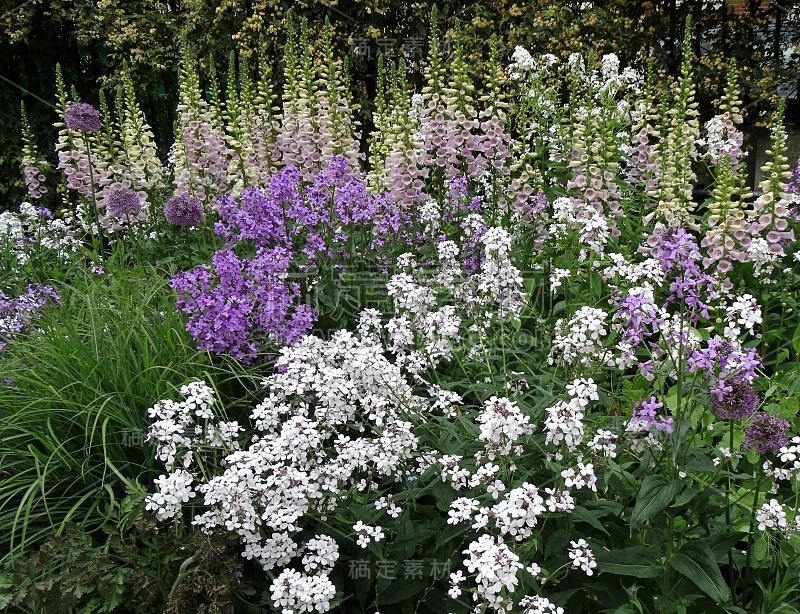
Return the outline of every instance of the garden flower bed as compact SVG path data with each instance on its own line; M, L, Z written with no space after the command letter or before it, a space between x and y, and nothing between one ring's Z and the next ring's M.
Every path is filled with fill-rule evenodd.
M617 57L535 56L518 46L509 60L492 47L486 76L475 75L457 39L447 58L433 29L421 92L408 85L403 62L382 66L368 148L362 148L345 65L334 55L329 33L314 51L303 28L287 43L280 97L265 66L232 65L226 94L212 81L208 98L188 48L181 65L179 119L169 159L163 163L128 76L114 101L79 102L59 77L58 168L63 174L68 212L57 215L29 203L0 217L6 272L0 302L2 572L0 604L37 611L113 611L444 612L796 612L800 571L800 379L800 252L796 238L800 169L789 165L781 104L771 118L772 145L760 185L748 189L736 63L713 116L701 123L693 78L689 23L681 69L675 80L619 64ZM24 174L32 204L47 194L44 163L27 133ZM712 179L705 197L698 198L700 168Z

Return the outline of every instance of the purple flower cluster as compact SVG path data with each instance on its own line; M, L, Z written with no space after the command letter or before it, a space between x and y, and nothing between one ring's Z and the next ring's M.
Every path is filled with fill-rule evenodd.
M712 407L718 419L723 420L742 420L752 415L757 409L759 402L758 394L753 389L751 385L746 379L735 378L722 388L721 395L714 395L712 399Z
M673 418L664 416L657 413L659 409L663 408L663 403L657 401L652 395L649 401L642 400L634 404L631 420L631 423L637 423L647 430L655 429L664 431L670 435L673 431Z
M290 344L309 330L316 315L311 307L299 304L300 284L285 282L288 273L314 274L348 257L349 250L369 248L385 237L399 234L411 219L408 215L397 215L400 210L387 196L370 195L361 177L350 171L347 159L335 155L324 171L316 174L310 184L305 184L298 168L288 166L271 177L267 189L246 188L239 199L225 197L218 200L219 219L214 226L215 231L229 246L214 255L212 266L203 265L173 277L172 286L179 294L178 308L191 316L187 327L200 347L216 353L226 353L244 360L252 360L267 342ZM231 249L244 242L257 251L253 259L238 258ZM349 245L357 237L364 237L364 245Z
M745 429L745 436L742 448L755 450L759 454L763 455L769 453L777 454L781 447L788 445L789 441L787 434L791 424L786 420L762 411L755 414L750 423Z
M679 300L685 307L684 315L695 327L701 315L704 319L709 317L707 300L717 298L717 279L703 272L701 267L702 257L700 250L693 236L682 228L676 228L658 236L658 244L654 251L654 255L659 260L664 271L677 274L670 285L670 294L666 301L666 305Z
M660 311L656 306L651 295L642 289L638 291L632 291L627 293L619 304L617 311L617 317L625 321L622 333L622 341L629 345L631 353L635 350L649 337L657 333L664 320Z
M68 128L75 131L95 133L100 132L101 128L101 123L99 113L95 108L86 103L73 103L68 106L65 112L64 120Z
M706 342L706 347L692 350L687 355L687 371L692 372L700 370L712 379L711 392L713 402L725 405L726 395L734 394L734 383L743 381L750 382L756 377L756 369L762 365L755 348L736 350L730 342L717 336L713 336Z
M169 198L164 205L164 214L168 223L179 226L195 226L201 222L205 216L203 204L198 198L185 193L178 193Z
M171 286L179 295L176 307L189 315L187 330L191 333L199 348L218 354L227 354L246 362L252 362L259 352L271 346L295 343L309 331L315 318L315 311L310 306L298 304L300 284L286 281L293 254L283 247L259 248L253 259L241 259L229 249L221 249L214 254L211 265L202 265L172 277Z
M335 155L325 170L314 177L310 184L304 184L301 171L289 165L271 177L267 189L246 188L238 201L231 197L222 198L217 203L220 219L215 225L215 232L231 246L241 241L248 241L257 247L282 246L308 259L311 265L330 260L336 256L346 259L349 254L342 248L359 233L372 237L364 248L375 248L383 246L391 240L411 244L415 235L410 231L414 219L412 213L397 205L388 194L370 194L362 177L351 170L347 158Z
M116 218L122 218L137 215L142 207L141 199L135 191L122 185L117 185L110 188L104 196L107 213Z
M6 349L15 337L29 329L32 324L41 317L42 309L51 301L58 305L60 304L60 299L58 294L52 286L28 285L24 294L14 297L10 297L0 291L0 350Z

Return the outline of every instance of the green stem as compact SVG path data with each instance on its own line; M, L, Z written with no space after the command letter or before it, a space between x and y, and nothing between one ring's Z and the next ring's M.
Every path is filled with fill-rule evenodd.
M756 516L756 512L762 479L760 471L756 476L756 483L754 492L748 536L747 541L747 549L744 569L746 574L745 583L743 589L743 599L742 604L746 605L745 596L747 593L752 574L750 564L752 549L753 536L755 528Z
M732 482L730 474L727 479L727 486L725 495L726 501L726 507L725 511L726 519L726 524L728 532L732 532L731 508L730 501L730 494L732 486ZM733 558L732 549L729 549L728 554L729 576L729 584L734 605L736 604L734 572L733 565ZM733 459L734 431L734 424L733 420L729 420L729 450L731 455L730 460L732 466ZM734 469L731 465L731 471Z
M180 566L178 576L172 586L168 596L168 601L170 601L181 582L184 579L188 573L188 568L191 564L195 562L196 555L192 555L183 562Z
M664 574L662 582L662 602L660 605L659 610L663 610L665 604L668 596L671 591L671 570L669 562L673 553L674 541L674 519L672 515L668 514L666 545L667 550L665 560Z
M91 224L92 244L99 265L103 263L102 248L102 237L100 229L99 216L99 211L93 174L93 165L88 135L84 132L84 137L88 160L88 164L93 207Z

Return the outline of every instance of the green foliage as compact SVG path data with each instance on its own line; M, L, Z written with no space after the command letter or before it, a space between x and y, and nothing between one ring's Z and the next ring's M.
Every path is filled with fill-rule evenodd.
M79 525L68 523L60 534L48 538L39 549L18 560L12 568L0 573L0 608L15 607L19 611L39 612L45 614L72 611L90 613L131 612L162 613L181 562L193 546L189 536L180 528L158 532L154 519L145 516L143 507L144 489L136 483L132 488L124 498L113 503L99 529L91 534Z
M0 373L7 383L0 388L0 457L4 476L0 489L0 520L3 558L6 562L70 522L79 522L88 531L103 523L105 506L120 498L138 477L152 476L150 455L141 443L148 421L146 412L156 391L166 395L174 383L180 383L211 367L207 357L197 352L174 311L174 297L156 269L145 267L128 271L118 269L105 277L85 273L70 283L57 286L66 304L49 309L40 323L42 332L12 345L2 358Z

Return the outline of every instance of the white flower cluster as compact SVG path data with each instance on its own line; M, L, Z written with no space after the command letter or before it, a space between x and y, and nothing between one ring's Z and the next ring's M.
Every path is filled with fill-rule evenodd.
M331 606L331 600L335 597L336 588L327 574L308 575L287 567L278 576L273 582L270 588L272 600L275 606L279 608L282 614L294 614L300 612L328 612Z
M509 491L506 497L490 508L481 510L474 516L473 529L485 528L491 518L502 535L512 535L516 541L523 541L531 537L534 527L538 524L538 519L546 510L543 499L536 486L525 482L520 486Z
M509 67L509 75L512 80L520 80L528 73L532 72L536 67L536 62L529 52L524 48L520 46L516 46L512 55Z
M779 449L778 456L781 462L787 464L782 467L775 467L772 462L768 460L764 461L763 467L765 475L769 476L781 481L790 481L793 479L800 481L800 437L796 436L791 439L790 444Z
M512 401L506 398L500 398L493 396L485 402L482 410L478 416L477 421L480 425L479 440L486 442L485 448L489 459L494 460L497 455L508 455L511 451L512 446L521 436L530 434L532 430L529 417L523 414L519 407Z
M185 398L181 401L163 400L158 402L148 410L148 416L155 421L149 426L147 440L156 442L156 458L164 463L167 469L171 471L176 467L189 468L193 461L193 447L207 442L206 436L210 435L215 445L226 444L235 449L239 446L235 439L241 428L235 423L224 423L225 442L221 436L221 431L217 431L212 424L202 425L197 420L210 421L214 419L212 407L216 401L216 395L213 389L203 382L195 381L181 387L179 392Z
M376 509L381 510L385 509L388 515L393 518L397 518L402 512L402 508L395 503L393 499L393 495L381 496L374 504Z
M443 241L437 245L438 261L433 270L423 271L410 253L398 258L399 273L393 275L387 285L387 292L394 302L394 315L386 325L390 343L389 348L398 358L398 362L410 373L417 376L426 368L433 368L442 361L449 359L464 340L461 328L463 322L470 322L469 332L482 338L493 324L518 319L525 303L522 276L510 259L512 240L508 232L501 228L490 228L482 235L483 253L480 270L471 275L467 274L458 259L459 251L457 244L451 241ZM439 296L456 303L439 306ZM473 352L480 343L469 345Z
M593 575L593 570L597 565L593 554L588 547L588 543L582 539L570 542L571 548L569 552L569 556L572 561L572 567L581 569L589 576Z
M477 541L472 542L463 553L469 556L463 563L470 573L476 573L476 591L473 595L474 600L478 602L483 601L500 614L505 614L513 611L513 603L503 596L503 591L513 592L518 584L517 571L524 566L519 562L519 557L514 553L500 540L485 534L479 537Z
M708 156L713 164L718 164L725 158L730 157L732 152L740 150L742 143L742 133L738 131L732 123L727 115L717 115L706 123L706 139L699 141L700 144L705 143Z
M484 322L485 328L495 321L506 322L519 319L525 300L523 289L523 281L519 269L511 262L510 253L512 238L508 231L498 226L486 230L481 240L484 246L484 257L479 273L467 282L473 282L474 289L466 295L467 303L477 309L472 312L473 319Z
M519 606L523 609L521 614L564 614L564 610L562 607L558 607L546 598L538 596L528 596L519 601Z
M665 281L665 274L658 259L650 257L636 263L630 263L622 254L611 252L607 254L612 263L606 266L602 272L603 279L612 287L618 287L614 282L618 279L629 284L639 284L657 287Z
M593 205L576 198L562 197L553 200L553 215L554 221L551 227L553 237L557 240L566 240L571 232L577 232L579 242L599 255L603 254L611 230L607 221L602 212L597 210Z
M616 458L616 435L610 431L599 429L593 438L588 444L589 449L595 453L600 455L600 454L607 458Z
M467 487L470 474L469 470L462 468L459 463L464 458L459 455L442 455L436 460L442 466L441 479L446 482L449 482L452 487L457 490Z
M438 306L434 287L423 282L419 284L409 272L402 272L392 276L387 285L387 293L393 300L396 315L390 319L386 326L391 344L390 348L401 360L409 371L416 374L425 368L433 368L442 360L447 359L453 354L455 344L460 340L461 317L456 313L456 308L451 305ZM413 272L417 265L410 256L400 262Z
M16 260L18 265L23 265L39 252L50 252L59 258L66 259L78 250L81 244L71 220L53 218L30 203L22 202L18 213L8 212L0 213L0 248Z
M775 499L771 499L763 504L755 516L758 523L758 529L761 531L768 529L782 530L787 528L788 524L786 514L781 504Z
M569 278L571 271L568 269L555 268L551 273L549 279L551 292L555 292L562 284L562 280Z
M755 277L762 278L769 277L775 268L779 260L779 255L771 250L769 242L764 237L753 237L750 242L747 248L747 252L754 265L754 269L753 273ZM762 279L762 283L768 283L772 280Z
M577 470L572 468L562 470L561 475L565 482L566 488L573 488L577 489L586 488L596 492L596 476L594 472L594 467L592 463L585 463L579 460Z
M302 557L302 562L307 573L313 572L319 569L328 569L332 568L339 557L339 551L338 546L334 539L325 535L318 535L306 543L306 554Z
M380 542L385 536L381 527L377 526L373 527L365 524L359 520L353 527L357 537L356 540L357 545L362 548L366 548L371 541Z
M599 359L604 351L603 342L607 332L606 326L607 312L599 308L583 306L566 323L563 318L556 321L556 332L548 358L548 364L576 365L590 366Z
M751 335L754 334L754 327L762 323L762 317L761 308L755 298L748 293L736 298L730 306L726 308L727 318L724 332L724 336L731 341L738 341L742 333L743 328L747 330Z
M187 470L179 469L167 475L162 474L154 481L159 490L146 498L146 510L155 511L159 520L163 521L173 518L179 514L183 504L194 498L196 494L192 488L193 477Z
M147 504L163 518L175 516L194 491L202 495L205 512L194 517L193 524L206 532L221 530L238 534L243 544L243 557L259 562L266 571L290 564L293 558L302 556L305 573L284 568L271 587L274 602L283 612L326 611L335 592L327 574L338 557L338 548L330 537L317 536L302 547L296 543L293 535L303 529L306 514L326 514L335 510L353 488L376 488L375 479L383 477L402 479L414 463L417 440L407 419L412 414L423 420L429 401L414 395L400 368L387 360L381 343L373 334L362 337L347 331L337 331L328 342L309 335L294 346L281 350L276 373L265 380L266 398L251 411L251 420L258 432L247 449L237 449L235 438L241 429L236 423L215 423L212 409L215 399L212 388L199 381L180 388L184 401L160 401L149 412L154 419L149 436L158 442L157 455L172 472L156 481L160 491L150 497ZM199 445L225 445L222 473L205 478L198 469L193 475L192 450ZM360 523L354 526L360 547L384 538L383 530ZM400 508L387 497L375 505L396 517ZM361 321L369 332L369 313Z
M576 450L583 440L584 431L583 420L586 408L590 401L599 399L597 386L591 378L587 379L581 378L573 381L566 389L570 397L569 401L559 400L546 410L547 416L545 421L546 437L546 443L558 446L563 442L569 450Z

